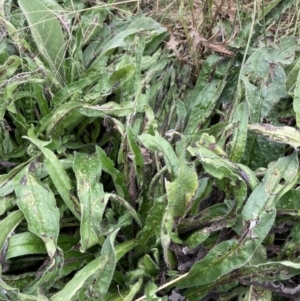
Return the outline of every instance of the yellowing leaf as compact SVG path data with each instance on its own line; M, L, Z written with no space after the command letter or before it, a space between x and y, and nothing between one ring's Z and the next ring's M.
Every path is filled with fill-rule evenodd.
M274 141L279 143L288 144L296 148L300 146L300 131L292 127L286 126L280 127L276 127L269 124L250 124L247 128L253 131L257 134L263 136L269 140Z

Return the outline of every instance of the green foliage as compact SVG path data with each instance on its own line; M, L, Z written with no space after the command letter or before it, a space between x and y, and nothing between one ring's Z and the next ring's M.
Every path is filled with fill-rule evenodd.
M291 37L283 37L279 44L264 46L258 44L262 29L257 25L248 30L248 19L240 19L246 25L232 44L237 50L234 56L220 59L214 54L206 57L193 89L191 69L163 47L169 34L167 29L153 19L142 14L133 15L112 1L104 5L92 6L81 1L48 1L18 0L18 6L13 6L11 1L0 1L0 18L4 33L0 43L0 189L0 263L1 267L0 300L98 300L109 301L152 300L183 299L194 301L216 295L225 300L232 298L258 300L292 296L296 289L289 287L300 273L299 252L299 171L298 152L300 136L293 122L298 126L300 106L299 47ZM266 25L278 18L291 6L293 1L276 1L267 6L257 19ZM207 8L212 15L213 1L206 1ZM247 38L248 46L242 45Z

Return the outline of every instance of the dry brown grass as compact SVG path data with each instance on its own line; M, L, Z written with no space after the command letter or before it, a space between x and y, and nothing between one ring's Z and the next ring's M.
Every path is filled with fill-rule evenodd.
M201 67L201 65L207 54L216 53L221 56L231 56L235 53L230 50L230 46L235 47L235 39L247 24L251 23L251 16L255 11L254 22L259 22L264 28L264 36L259 38L263 44L277 44L280 39L285 36L293 36L299 40L300 24L300 9L298 1L278 19L266 25L262 16L267 13L269 7L276 0L240 0L202 0L148 0L140 3L142 10L168 28L170 35L170 40L166 44L166 48L172 50L178 59L184 64L189 64L193 66L196 73Z

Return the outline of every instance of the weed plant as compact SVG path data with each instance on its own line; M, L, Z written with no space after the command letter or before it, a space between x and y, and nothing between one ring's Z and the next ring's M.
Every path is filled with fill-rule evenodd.
M298 149L300 145L300 49L299 4L297 0L251 1L208 0L200 1L158 1L0 0L0 275L0 300L42 301L95 300L107 301L258 300L286 300L300 297L299 281L300 209Z

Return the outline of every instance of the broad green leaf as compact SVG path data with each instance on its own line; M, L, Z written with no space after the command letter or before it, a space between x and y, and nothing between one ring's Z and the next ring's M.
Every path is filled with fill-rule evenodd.
M72 103L68 103L60 105L54 112L49 115L46 121L42 126L40 130L41 132L45 130L46 128L46 132L47 136L50 136L54 134L58 134L66 128L70 127L71 123L73 122L73 123L77 122L78 124L78 115L68 119L67 121L65 120L68 116L73 114L74 110L78 108L83 106L83 104L78 102L70 102Z
M99 34L107 15L109 11L108 7L103 6L105 7L98 6L100 7L93 7L93 9L85 11L82 15L81 18L81 22L79 30L83 38L83 41L81 41L82 46L86 45L88 43L93 41L97 36ZM94 22L94 20L97 20L97 23Z
M157 62L161 55L162 51L160 48L151 56L145 56L147 55L142 56L141 60L141 70L144 71L148 70L149 69Z
M165 183L167 195L168 202L168 206L171 213L174 218L184 217L188 208L191 204L192 199L195 193L198 186L198 178L196 172L188 166L181 164L179 168L178 175L176 179L172 182L167 182Z
M18 29L10 22L1 16L1 20L5 26L5 28L9 34L15 44L19 46L18 47L22 48L22 50L29 52L31 52L30 46L28 42L20 36Z
M129 64L124 66L123 66L119 64L118 65L119 68L112 73L108 79L107 83L108 87L112 88L116 85L122 85L127 81L129 80L135 75L136 67L137 66Z
M253 265L247 265L242 268L244 269L237 270L225 276L220 278L220 280L213 284L200 286L186 290L185 294L184 292L185 297L192 301L198 301L200 296L205 296L214 288L218 289L216 290L226 291L226 297L241 295L243 295L247 292L240 287L235 290L231 290L229 294L228 290L228 283L229 281L233 282L229 285L232 288L231 284L235 286L234 283L236 283L241 279L250 279L254 282L267 284L274 283L276 280L277 285L282 285L284 288L284 280L291 278L299 273L299 265L288 261L274 262L270 261L265 263ZM223 289L221 283L223 282L227 283Z
M38 0L19 0L18 2L20 7L25 15L34 40L36 45L43 57L54 71L55 72L59 72L62 79L64 79L64 71L62 67L63 60L65 56L66 48L66 44L64 39L64 35L60 24L54 12L44 5L42 1Z
M132 113L133 113L133 104L130 100L130 102L123 102L120 104L114 103L116 102L111 101L104 104L100 106L99 105L93 106L85 105L80 108L79 111L81 114L92 117L96 117L101 116L99 117L104 117L107 115L119 116L120 117L127 116Z
M277 209L281 209L292 210L289 212L293 213L298 214L296 213L300 212L300 204L298 201L298 200L300 197L300 190L296 189L292 189L290 190L278 200L277 207L278 205Z
M225 153L216 143L215 138L206 134L202 134L200 141L195 144L199 147L188 147L187 149L192 156L197 156L203 165L206 171L218 179L221 180L225 178L229 179L230 187L225 187L227 183L223 181L219 181L218 184L230 193L235 195L237 203L237 210L240 208L245 199L247 195L247 186L249 179L240 168L238 165L228 160Z
M249 111L249 119L251 123L262 123L264 118L268 118L272 111L277 111L277 105L282 99L287 98L286 83L286 75L280 63L287 63L293 55L295 48L294 41L284 41L282 45L277 49L266 47L259 48L252 54L245 64L240 77L245 88L245 93ZM249 132L248 134L243 163L254 169L267 166L268 163L276 159L284 154L284 147L275 143L268 141Z
M138 32L145 31L150 31L151 33L150 38L155 37L153 36L159 35L167 31L166 29L158 23L152 19L148 17L143 16L139 16L136 20L130 22L129 26L125 29L120 32L111 39L110 39L103 45L101 45L101 52L99 58L103 57L102 56L110 54L115 48L122 47L126 47L128 42L127 43L127 38L132 35Z
M128 28L136 28L143 31L146 30L151 30L151 38L156 35L159 35L167 31L166 28L159 23L157 22L153 19L149 17L143 15L139 15L134 21L130 22Z
M298 176L298 160L295 150L292 155L279 159L275 166L268 171L265 176L262 182L256 188L250 196L242 211L242 216L245 221L255 220L260 217L261 212L270 211L275 211L276 201L282 196L280 192L285 191L285 188L290 186Z
M295 95L297 98L298 99L299 91L298 93L299 86L300 84L296 84L300 82L299 81L300 63L300 59L298 56L298 59L292 64L294 65L293 67L287 75L287 79L286 83L287 87L287 91L290 92L295 88L294 94L298 94L297 96ZM299 104L293 104L296 105L297 109L297 111L299 110L298 108ZM295 86L295 84L298 88L298 90ZM298 103L300 101L296 102Z
M20 209L9 214L7 217L0 221L0 228L2 229L0 235L0 251L2 251L6 241L11 233L18 225L22 220L24 216Z
M156 294L159 290L156 284L152 282L148 282L145 287L145 301L167 301L168 299L168 297L166 296L161 297L157 297Z
M38 71L29 72L17 75L12 78L6 80L3 84L4 87L5 85L4 101L1 107L5 104L7 109L12 112L15 113L16 111L14 105L14 93L17 88L21 85L23 84L38 83L42 83L46 80L42 78L42 74L40 70L36 70ZM2 115L2 109L0 112Z
M57 240L60 229L59 222L60 215L57 207L54 195L51 190L43 185L37 178L35 174L35 170L36 168L35 163L32 163L14 178L14 188L17 198L17 205L22 211L27 221L29 230L41 238L45 244L50 258L54 257L57 247Z
M129 213L135 220L140 227L142 227L142 223L140 218L137 212L136 211L127 200L124 199L115 194L110 193L106 193L104 197L104 203L106 203L109 199L112 200L116 201L120 204L126 209L127 209Z
M159 237L160 233L162 218L164 214L164 210L166 206L166 197L164 196L162 197L156 198L153 203L153 205L149 211L149 213L147 216L146 221L143 227L137 236L138 238L136 248L136 256L138 256L143 253L147 252L148 249L152 239L156 240L155 239Z
M126 254L130 251L136 246L136 242L133 240L130 240L126 241L117 245L115 248L116 256L116 260L117 262Z
M135 171L138 178L141 182L141 180L143 173L144 161L143 156L141 150L138 145L136 141L136 137L134 135L132 131L132 129L128 124L126 130L127 134L127 138L129 146L131 152L131 156L130 157L134 164Z
M251 56L247 62L243 73L248 75L247 76L243 75L241 77L245 86L246 98L248 104L251 122L262 122L263 118L267 117L271 111L281 99L287 97L286 86L286 76L282 67L277 63L273 62L272 58L269 57L268 51L266 48L265 51L258 51ZM253 81L252 77L261 83L257 86L250 83L249 78ZM268 55L267 59L264 57Z
M205 86L201 92L201 94L199 90L198 96L194 103L188 119L187 125L184 132L188 137L192 137L196 132L200 125L203 123L209 118L217 104L218 99L225 85L225 81L213 80Z
M34 157L33 157L29 159L29 160L18 165L14 168L10 170L7 174L1 174L0 177L0 196L4 196L12 192L13 190L13 182L12 180L14 176L18 173L27 165L36 158Z
M68 275L73 272L73 273L81 269L95 259L95 256L91 253L82 253L79 251L75 250L76 246L77 245L73 245L73 250L70 250L64 253L64 264L61 269L60 272L60 278L61 278Z
M140 31L142 29L140 28L132 28L130 29L124 30L119 33L114 37L107 42L103 47L101 51L101 53L99 57L100 58L105 55L106 55L116 48L119 47L123 47L127 45L126 41L125 40L128 36L132 35Z
M142 259L142 262L140 264L140 268L141 268L145 271L146 275L152 276L153 277L157 276L157 274L159 270L157 265L147 253Z
M279 281L288 279L299 273L300 265L297 263L285 260L279 261L274 261L270 260L266 262L245 266L240 272L240 276L251 276L252 279L258 281Z
M10 238L8 248L6 255L6 260L16 257L21 256L36 254L45 254L47 251L45 244L41 238L30 232L22 232L24 233L20 233L16 234Z
M173 268L172 263L169 257L169 251L171 240L172 240L177 243L182 243L182 241L177 237L176 233L173 233L174 217L173 219L172 213L168 206L167 206L164 212L160 228L160 238L161 244L163 249L164 261L169 269Z
M98 243L97 230L95 229L99 228L106 205L104 197L103 185L99 181L101 174L101 164L97 155L90 155L79 153L75 153L73 170L74 170L77 182L77 191L80 202L81 216L81 225L80 229L81 239L81 251L84 252L90 247Z
M288 144L295 148L299 147L300 145L300 131L294 128L288 126L278 127L273 126L268 124L248 124L248 129L253 131L257 134L262 136L272 141L285 144Z
M10 180L9 181L4 184L4 185L0 187L0 197L3 197L8 195L13 192L13 182L14 181Z
M207 255L204 259L194 264L187 276L176 284L176 287L181 288L190 287L212 283L224 275L243 266L252 256L257 248L262 242L270 230L274 222L276 214L275 204L276 196L293 182L297 176L298 166L297 154L295 152L290 156L279 159L277 163L272 169L268 171L261 184L253 191L242 212L242 216L244 221L244 230L240 240L228 240L221 243L214 247Z
M188 113L191 113L195 105L197 100L199 100L200 95L199 94L204 88L206 86L209 79L210 74L215 65L216 64L217 64L219 60L218 56L214 55L211 55L204 61L198 76L196 84L193 90L188 90L187 92L187 96L185 101Z
M233 118L232 123L237 123L237 127L235 129L233 133L233 138L231 142L229 144L230 152L229 159L234 162L239 162L242 158L245 150L246 144L247 134L248 116L249 118L248 106L246 102L244 102L239 104L236 110Z
M262 136L258 135L251 131L248 131L247 138L247 142L245 150L245 154L243 158L242 163L247 166L253 170L261 168L267 167L270 162L275 161L280 157L284 156L286 145L271 141Z
M0 80L2 81L7 78L13 75L21 64L21 60L20 57L13 55L6 60L5 64L1 65L0 68Z
M28 137L24 137L36 146L43 154L45 158L45 165L53 183L57 189L65 203L74 215L80 220L80 215L78 211L78 202L75 197L70 194L71 187L71 183L69 178L61 163L52 151L44 146L50 143L48 142L44 142L36 138L32 128L28 130Z
M294 93L293 108L296 114L296 119L298 129L300 125L300 71L299 71L295 86ZM299 68L300 70L300 63L299 64ZM300 60L298 61L300 62Z
M57 247L57 240L60 229L59 224L60 215L56 203L54 195L50 189L42 184L37 178L35 174L36 164L33 162L17 175L14 177L14 189L17 196L17 204L24 214L28 224L28 229L33 233L40 237L44 242L50 259L45 266L43 273L40 278L36 280L29 286L27 291L30 293L34 293L36 291L41 292L39 291L47 292L59 276L59 271L62 265L63 259L63 254Z
M6 255L6 260L11 258L28 255L37 254L46 254L47 250L43 241L43 240L36 235L31 232L24 232L13 235L9 240L8 249ZM69 251L77 245L79 241L78 238L70 236L64 235L59 235L57 242L57 245L65 252Z
M87 281L92 280L93 296L97 298L98 297L104 298L106 294L111 281L114 272L116 261L116 256L114 247L113 243L117 232L117 230L106 239L103 245L100 256L88 264L83 268L79 271L76 274L66 285L63 289L54 295L50 300L53 301L65 301L72 300L72 298L84 285Z
M257 177L256 176L255 172L251 170L248 166L238 163L236 165L240 173L244 180L247 184L251 190L254 190L259 183L259 181Z
M98 159L101 163L101 166L103 170L111 175L117 192L120 197L124 197L129 200L129 195L128 190L125 183L122 175L121 172L114 167L114 162L108 157L103 149L97 146L96 147L96 151L98 158Z
M140 289L142 284L142 278L138 278L140 279L131 287L130 291L126 296L121 299L124 301L132 301L134 297Z
M254 169L267 166L268 163L275 160L284 154L284 146L267 140L260 136L258 136L252 132L248 132L247 139L244 156L242 162L250 168ZM246 98L250 114L250 122L255 123L263 122L263 118L268 116L271 107L275 105L272 98L270 103L265 101L262 95L257 87L250 83L249 79L243 76L242 75L242 79L246 89L245 90Z
M148 134L145 134L138 136L139 139L144 146L153 151L155 151L162 152L167 165L169 170L172 174L173 175L178 175L179 163L179 161L170 143L160 136L153 136Z
M235 221L235 219L230 217L234 210L236 205L237 204L233 201L226 200L223 204L217 204L210 207L206 209L201 212L200 216L191 217L190 219L184 220L178 225L178 231L180 234L189 232L195 230L184 242L191 248L195 248L204 241L211 235L215 232L220 230L225 227L230 228Z
M16 205L16 201L15 197L10 196L6 196L2 197L0 195L0 215L2 215L13 209Z
M1 279L0 280L0 300L11 300L15 301L22 300L20 301L26 300L32 300L37 301L37 299L38 298L34 297L31 299L30 299L28 295L28 299L21 299L20 297L19 290L16 288L11 287L7 284Z
M51 105L52 109L59 109L60 105L64 104L67 100L77 94L82 94L83 89L88 87L92 84L99 80L99 76L98 74L96 75L92 75L88 77L84 77L79 79L78 81L72 82L68 85L64 87L56 93L52 100L51 101Z

